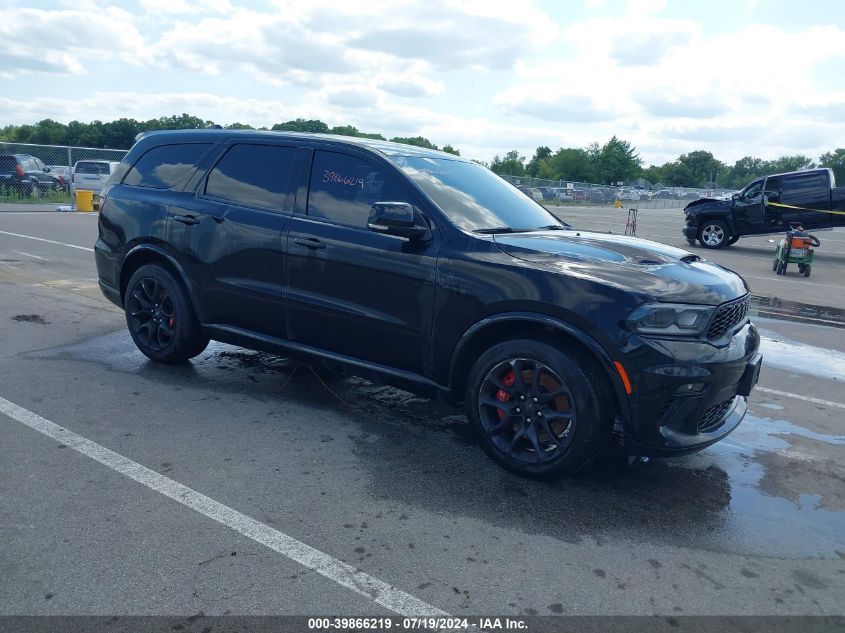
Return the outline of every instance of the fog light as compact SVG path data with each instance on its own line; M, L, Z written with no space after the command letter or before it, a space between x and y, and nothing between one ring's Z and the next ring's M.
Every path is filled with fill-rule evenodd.
M677 396L700 394L704 391L705 385L704 383L687 383L677 388L675 394Z

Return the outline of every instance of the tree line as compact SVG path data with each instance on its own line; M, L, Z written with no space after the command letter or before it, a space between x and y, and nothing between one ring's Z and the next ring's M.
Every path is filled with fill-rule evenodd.
M711 152L704 150L690 152L662 165L643 166L643 161L631 143L614 136L603 145L593 143L583 148L559 148L556 152L547 146L540 146L528 160L515 149L496 157L489 163L478 161L500 175L530 176L550 180L565 180L606 184L635 183L662 184L666 186L738 189L757 177L768 174L815 167L832 167L839 185L845 185L845 147L822 154L817 160L800 154L783 156L772 161L747 156L730 165L716 159ZM320 120L299 118L267 127L256 128L239 122L219 127L212 121L184 113L142 121L126 118L105 122L96 120L89 123L74 121L64 124L48 118L31 125L10 125L0 128L0 141L120 149L130 149L138 133L154 130L210 128L276 130L336 134L383 140L387 140L382 134L362 131L351 125L331 126ZM410 137L394 137L388 140L461 155L460 151L449 144L439 147L422 136Z
M497 155L489 165L490 169L502 175L529 176L544 179L606 184L659 184L674 187L739 189L755 178L769 174L821 167L828 167L833 170L838 184L845 185L845 149L841 148L824 153L816 160L801 154L782 156L771 161L749 156L744 157L730 165L716 159L710 151L700 150L680 155L676 160L656 166L643 167L641 159L631 144L614 136L603 146L594 143L584 148L561 148L554 152L547 146L538 147L530 161L513 149L501 157Z
M347 125L330 127L324 122L316 119L308 120L300 118L268 127L255 128L247 124L237 122L220 127L212 121L184 113L142 121L129 118L123 118L110 122L94 121L90 123L75 121L65 124L47 118L33 125L10 125L0 128L0 142L8 142L118 149L130 149L139 133L156 130L223 128L237 130L246 129L306 132L342 135L383 140L389 140L380 134L360 131L355 126ZM422 136L412 137L393 137L390 141L433 149L459 155L460 151L449 145L439 147Z

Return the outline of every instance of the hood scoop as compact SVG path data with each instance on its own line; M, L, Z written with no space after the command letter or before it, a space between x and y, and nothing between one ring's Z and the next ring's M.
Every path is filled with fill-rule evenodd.
M699 255L690 253L690 254L684 256L680 258L680 261L686 263L693 263L698 262L703 260Z

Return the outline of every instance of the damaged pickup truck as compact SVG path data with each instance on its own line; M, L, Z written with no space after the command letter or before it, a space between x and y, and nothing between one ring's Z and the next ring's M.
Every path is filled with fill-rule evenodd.
M741 237L785 232L791 226L800 225L809 230L824 230L845 225L845 187L836 187L833 171L826 168L765 176L754 180L729 200L701 199L692 202L684 208L685 220L684 235L690 245L694 245L696 238L704 248L718 249L734 243Z

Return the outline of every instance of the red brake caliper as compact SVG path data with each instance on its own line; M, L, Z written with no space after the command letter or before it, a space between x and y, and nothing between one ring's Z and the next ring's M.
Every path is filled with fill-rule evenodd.
M509 370L507 374L502 379L502 383L505 387L509 388L513 386L515 382L515 374L513 370ZM496 394L496 399L501 402L508 402L512 398L503 389L499 389ZM507 416L506 411L502 409L497 409L498 415L501 421Z

